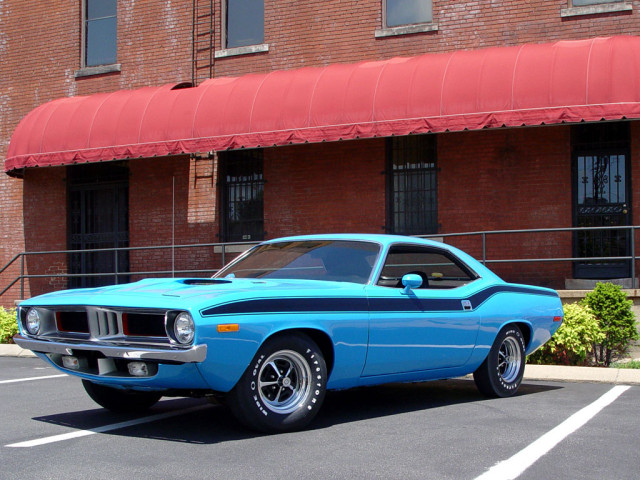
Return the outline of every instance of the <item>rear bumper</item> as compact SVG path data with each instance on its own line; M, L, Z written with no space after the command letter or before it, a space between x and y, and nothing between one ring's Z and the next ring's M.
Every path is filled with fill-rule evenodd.
M101 352L107 358L120 358L130 360L143 360L163 362L192 363L200 363L206 359L207 351L207 345L197 345L183 348L179 347L154 347L130 345L116 345L99 342L90 342L84 341L36 339L25 337L21 335L16 335L13 340L22 348L42 353L51 353L65 355L73 355L74 350Z

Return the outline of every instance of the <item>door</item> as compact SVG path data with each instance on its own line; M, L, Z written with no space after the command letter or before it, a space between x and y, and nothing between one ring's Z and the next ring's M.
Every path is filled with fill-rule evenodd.
M476 276L457 261L444 252L437 249L418 246L397 245L390 249L377 285L368 287L370 310L370 327L368 353L363 375L368 376L410 372L461 366L467 362L474 348L481 319L478 312L464 309L464 301L477 290L472 284ZM419 275L423 280L421 287L408 293L403 291L401 284L402 276L409 273Z
M580 146L574 150L574 226L579 227L610 227L630 225L631 220L630 197L629 153L624 141L624 135L610 129L593 137L600 142ZM630 256L630 231L622 229L579 231L574 236L574 256L588 258ZM629 260L608 260L588 260L574 262L574 278L600 279L617 278L628 278L631 274L631 265ZM608 133L610 138L601 138Z
M110 249L129 246L128 215L128 170L116 164L105 164L76 167L70 167L69 178L69 232L68 241L70 250ZM115 272L129 272L129 256L127 251L72 252L69 259L69 269L71 274L88 275L69 278L70 288L110 285L129 281L129 275L116 275ZM108 275L94 275L100 273L108 273Z

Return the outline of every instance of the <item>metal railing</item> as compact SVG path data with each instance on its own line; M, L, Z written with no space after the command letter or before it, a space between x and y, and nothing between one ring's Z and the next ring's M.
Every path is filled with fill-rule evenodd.
M20 274L11 280L0 292L0 298L20 281L20 298L24 298L26 280L41 278L83 278L113 276L115 283L119 283L119 279L126 276L175 275L214 274L219 268L185 269L175 270L175 252L182 249L212 248L214 254L220 254L220 268L225 265L230 256L259 242L235 242L233 243L213 243L182 245L138 247L126 247L102 249L66 250L31 252L22 252L15 255L0 271L0 275L19 262ZM586 227L480 231L440 234L416 235L421 238L446 239L457 237L480 237L482 254L478 260L485 264L492 264L546 262L583 262L630 261L631 279L636 277L636 261L640 256L636 255L635 232L640 226L612 226L610 227ZM488 239L497 235L543 234L569 232L606 231L606 230L627 231L629 241L629 255L621 256L579 257L508 258L487 258ZM83 254L96 252L113 252L115 268L114 272L86 273L77 274L65 273L26 274L26 261L28 257L37 256ZM138 271L118 271L118 261L123 252L140 252L155 250L171 251L171 269L144 270Z
M20 274L6 285L0 292L0 297L20 281L20 298L24 298L25 286L25 280L41 278L84 278L113 276L116 285L121 277L130 276L167 275L212 274L220 268L175 269L175 250L199 248L212 248L214 254L220 254L220 267L226 265L230 255L234 255L260 242L233 242L231 243L213 243L165 246L131 247L123 247L100 249L66 250L25 252L18 253L0 270L1 274L19 261L20 265ZM115 270L111 272L87 273L64 273L26 274L26 258L32 256L43 256L81 254L89 253L113 253ZM171 269L162 269L133 271L118 271L119 259L123 252L133 252L154 251L171 250Z
M640 229L640 226L609 226L607 227L578 227L535 229L507 230L483 231L458 233L442 234L418 235L421 238L444 238L457 237L480 236L482 241L482 257L477 259L484 264L491 263L517 263L540 262L570 262L579 261L583 262L598 261L614 261L632 260L631 265L631 278L635 278L635 261L638 257L635 253L635 246L634 231ZM629 239L630 243L629 250L632 255L622 256L588 257L559 257L537 258L499 259L487 260L487 237L492 235L545 233L566 232L605 231L608 230L625 231L629 231Z

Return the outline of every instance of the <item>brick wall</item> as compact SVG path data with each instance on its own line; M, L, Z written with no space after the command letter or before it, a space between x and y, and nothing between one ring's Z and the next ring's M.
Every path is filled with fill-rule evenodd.
M568 0L505 0L460 2L433 0L435 32L375 39L374 31L381 26L380 0L342 0L310 2L291 0L265 0L265 40L270 52L216 59L215 76L235 75L308 66L315 66L484 47L624 34L640 35L639 1L633 1L634 11L562 18L560 14ZM187 81L191 79L191 1L149 2L118 2L118 56L121 72L75 79L80 63L81 16L79 0L53 0L46 2L0 1L0 161L5 158L10 136L20 119L36 106L56 98ZM265 192L269 199L264 226L270 234L347 230L378 231L384 223L383 168L383 149L376 140L327 146L286 147L276 154L266 152L265 173L269 179ZM567 128L535 130L442 135L439 142L441 165L440 217L443 231L468 230L469 214L449 193L456 191L454 178L469 177L461 163L452 160L466 157L459 142L475 153L477 144L483 149L477 159L483 167L478 184L471 190L474 200L485 198L482 211L471 201L479 217L472 221L484 229L509 225L571 225L569 183L564 183L555 191L563 200L541 199L543 207L525 209L525 195L509 198L504 191L488 198L486 188L524 173L516 172L514 155L528 159L531 177L520 179L539 204L537 186L546 186L545 170L551 170L558 184L568 179ZM26 224L41 214L27 200L34 195L48 197L47 189L59 174L48 168L42 174L30 169L23 180L0 175L0 269L17 253L51 239L46 248L62 246L65 228L37 239ZM156 184L144 187L167 195L167 179L158 175L168 169L185 192L181 235L188 243L217 240L216 189L204 186L207 169L215 169L215 163L194 165L187 160L160 160ZM161 199L162 208L132 189L131 205L139 212L150 206L151 217L163 219L160 223L144 219L131 222L132 242L150 238L145 228L162 227L151 239L166 240L166 196ZM307 173L316 182L309 192L315 203L298 193L285 209L277 192L291 191L280 171L296 163L295 156L305 156L307 172L290 170L292 181L302 182ZM132 161L132 182L144 182L145 175L156 173L149 160ZM540 140L539 154L521 147L518 138ZM0 288L20 272L14 267L0 274ZM216 49L221 49L220 17L217 11L214 40ZM19 295L13 288L0 302L10 306ZM519 214L515 215L494 208L502 202ZM320 191L333 188L341 193L334 199ZM495 158L507 158L507 168L499 168ZM550 156L555 159L550 166L539 163ZM637 224L640 207L634 204L634 216ZM57 183L55 196L65 192ZM634 134L634 156L639 146ZM337 173L323 175L331 166ZM640 174L634 161L634 178ZM448 143L453 153L445 155ZM561 142L555 149L549 142Z
M442 233L537 228L559 228L572 226L572 215L570 126L562 126L443 134L438 137L438 160L440 169L438 186L439 218ZM487 238L487 259L571 257L571 233L552 234L498 235ZM550 278L556 278L560 282L571 277L570 265L563 263L544 264L543 263L491 265L494 270L508 280L514 279L539 284L548 284ZM461 247L477 257L482 257L481 237L457 238L447 241Z
M358 232L383 233L385 220L385 179L383 173L385 166L385 144L383 139L373 139L314 145L303 145L266 149L264 162L265 194L265 229L269 238L294 234Z

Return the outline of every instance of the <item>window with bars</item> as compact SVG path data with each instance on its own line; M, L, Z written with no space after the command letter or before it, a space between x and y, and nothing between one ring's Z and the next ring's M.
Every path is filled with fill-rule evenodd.
M436 155L436 137L432 135L419 135L415 136L395 137L388 140L387 148L388 164L388 196L389 200L388 211L388 230L397 234L422 234L437 233L438 224L437 219L437 178Z
M219 154L223 171L222 206L222 240L226 242L263 240L264 236L264 206L263 193L264 189L263 166L263 151L258 149L225 152Z

